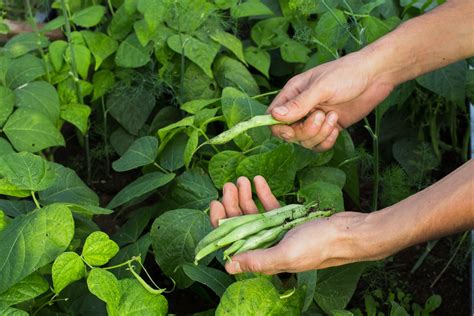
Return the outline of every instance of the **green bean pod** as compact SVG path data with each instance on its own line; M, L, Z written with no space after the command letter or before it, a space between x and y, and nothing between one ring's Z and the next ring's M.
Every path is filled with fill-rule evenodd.
M223 252L223 256L224 260L225 260L229 259L232 254L239 250L240 247L245 244L246 240L244 239L242 239L235 242Z
M206 143L214 145L219 145L224 144L230 141L242 133L252 128L263 126L268 126L278 124L286 124L273 118L271 114L267 114L265 115L257 115L246 121L240 122L226 131L214 137Z
M255 249L259 248L263 248L262 246L276 239L281 233L285 231L285 229L282 225L271 229L266 230L261 233L263 234L257 234L247 239L247 241L234 253L236 254Z

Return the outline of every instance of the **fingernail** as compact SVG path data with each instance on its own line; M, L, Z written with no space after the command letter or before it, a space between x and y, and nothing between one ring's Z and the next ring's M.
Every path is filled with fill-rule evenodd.
M288 110L286 106L280 106L278 107L277 107L273 110L276 114L281 115L286 115L288 112Z
M288 140L291 138L290 135L286 134L287 133L283 133L279 135L283 138L283 139Z
M320 125L323 121L325 117L324 113L318 111L315 116L314 119L314 125Z
M233 261L230 265L230 272L234 274L241 273L242 271L240 265L238 261Z
M334 113L330 113L328 117L328 123L331 125L335 125L335 122L336 124L338 117L337 119L337 114L333 112Z

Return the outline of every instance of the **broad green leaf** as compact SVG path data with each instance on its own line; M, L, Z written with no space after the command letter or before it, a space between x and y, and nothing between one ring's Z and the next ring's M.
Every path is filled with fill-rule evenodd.
M13 111L13 109L15 101L15 96L12 90L2 86L0 86L0 126L1 128Z
M113 162L112 166L115 171L121 172L130 170L147 165L154 163L157 156L158 141L156 137L150 136L146 136L136 139L127 150L118 160Z
M8 180L12 184L23 190L36 191L42 191L52 186L57 178L51 164L39 156L25 152L21 153L16 153L0 156L0 174Z
M288 19L284 17L275 17L273 18L265 19L258 22L252 27L251 32L251 37L253 41L257 44L258 48L274 48L278 47L288 39L289 37L287 33L289 25Z
M84 136L87 132L89 124L89 117L91 113L91 108L87 105L76 103L71 103L61 107L60 115L62 119L72 124L77 127Z
M5 254L0 257L0 294L15 284L41 267L51 262L68 247L72 239L74 232L74 222L70 210L66 207L62 205L51 205L27 214L27 215L15 218L0 234L0 253Z
M5 80L8 86L13 89L18 87L24 84L34 80L44 75L46 72L45 66L42 60L30 54L11 60L8 64L7 73L6 71Z
M185 167L188 169L195 151L197 148L199 141L199 137L200 133L198 129L193 129L188 138L185 149L183 153L183 159Z
M297 273L297 284L298 288L304 289L305 295L302 312L306 311L314 300L314 296L317 279L318 273L317 275L317 270L308 270L310 271L301 272Z
M108 33L113 39L120 40L124 39L133 29L133 25L135 21L132 17L128 14L125 6L120 6L118 10L116 10L115 14L112 18L107 31Z
M170 186L170 191L167 195L166 201L172 209L179 208L191 208L203 210L207 208L210 202L218 198L218 193L208 175L200 168L195 168L190 170L186 171L176 178Z
M337 211L344 211L344 202L343 198L342 189L336 185L328 182L320 181L313 181L306 185L302 186L300 190L298 191L298 195L304 198L307 203L313 202L317 202L320 209L333 208Z
M159 160L159 164L167 170L173 171L178 169L184 166L184 157L187 143L189 138L186 134L182 133L178 133L177 135L172 137L172 139L167 142L160 154ZM173 136L170 133L169 136Z
M11 61L11 58L6 57L8 56L0 55L0 82L2 85L6 85L6 81L5 80L8 67Z
M25 214L35 209L36 208L35 204L31 201L27 200L10 200L0 199L0 209L4 211L8 216L13 217L17 217Z
M136 241L132 243L122 247L114 258L110 262L111 266L120 264L126 261L135 256L136 257L140 256L143 263L146 258L149 249L151 245L151 239L148 232ZM129 271L127 265L116 269L113 269L113 273L119 278L123 278L131 275L131 272ZM139 274L141 270L141 265L136 265L135 270Z
M3 195L21 198L29 197L31 195L31 191L18 189L18 187L12 184L5 178L0 178L0 194Z
M85 241L82 252L82 255L87 263L93 266L100 266L105 264L113 257L114 257L119 250L119 246L112 240L109 237L106 233L98 231L93 233L89 235Z
M237 37L232 34L222 31L216 31L215 33L211 34L211 38L215 41L217 42L231 51L241 62L246 63L245 57L244 56L242 43Z
M10 307L6 307L8 308L0 308L0 313L4 316L29 316L30 314L23 310Z
M151 30L156 30L160 22L162 22L167 13L168 8L166 6L165 1L161 0L137 0L137 8L144 16L144 21L147 27Z
M361 6L357 11L357 13L362 14L369 14L376 8L382 5L387 1L385 0L374 0Z
M211 99L198 99L189 101L181 105L181 110L185 111L191 114L195 114L204 108L214 103L219 100L218 98L215 98Z
M58 72L62 69L64 62L64 55L66 50L68 46L68 43L62 40L58 40L51 43L48 50L49 52L49 58L53 67L56 72Z
M143 127L150 114L155 106L155 95L148 89L138 89L134 87L121 87L121 89L115 89L108 95L107 102L107 107L111 115L132 135L138 135L139 130Z
M86 43L95 59L95 70L97 71L102 63L106 58L110 56L118 49L118 45L117 41L111 38L104 33L98 32L82 31L81 33Z
M267 78L269 78L269 72L271 60L270 54L267 51L251 46L245 49L244 53L246 62L263 74Z
M110 136L110 143L113 148L119 155L123 155L131 144L133 143L136 138L136 137L130 134L122 128L120 127L114 131Z
M442 297L439 295L433 294L435 295L432 295L426 300L425 305L425 312L430 313L431 313L441 306L442 301Z
M217 59L214 66L215 76L218 83L222 88L233 87L244 92L249 95L252 96L259 94L260 92L258 85L253 77L246 67L240 62L232 58L226 56L222 56Z
M6 291L0 294L0 309L11 306L33 299L38 296L44 293L49 290L49 285L47 281L40 275L35 273L29 275L22 280L11 287ZM0 314L4 315L3 313Z
M91 205L83 205L72 203L61 203L69 207L72 212L75 213L82 214L87 216L100 215L108 215L112 213L113 213L113 211L108 209L97 206Z
M390 301L391 305L390 314L388 315L393 316L407 316L411 315L405 310L405 308L394 301L392 301L394 300Z
M221 297L228 287L234 282L233 278L224 272L216 269L200 265L197 266L193 264L186 264L182 266L185 273L189 278L193 280L204 284L220 297Z
M145 20L140 20L134 23L134 30L137 37L137 38L142 46L147 46L156 36L155 32L151 29Z
M392 30L396 25L392 25L375 17L371 16L368 16L361 19L361 24L364 28L364 32L363 35L365 39L366 44L371 43L378 39Z
M121 296L121 288L119 283L115 276L110 272L106 270L98 268L93 268L89 273L87 279L87 285L90 292L101 300L107 303L107 311L109 315L116 315L118 316L117 311Z
M347 19L344 13L338 9L334 9L330 12L327 12L321 15L315 28L315 36L318 41L324 45L331 49L339 49L343 48L346 42L349 37L349 28L347 24ZM320 49L324 50L325 48L321 47Z
M101 70L99 71L94 73L92 81L94 86L93 101L94 101L105 95L114 85L115 84L115 80L114 73L108 70Z
M9 218L5 213L4 211L0 210L0 232L4 230L8 223L10 219Z
M10 29L8 25L1 20L0 21L0 34L5 35L9 33L10 31Z
M234 151L223 151L218 153L212 157L209 163L209 174L215 186L220 190L226 182L233 182L237 177L236 171L237 167L242 160L245 159L245 155L240 152Z
M467 65L466 61L458 61L460 62L453 63L440 69L436 70L417 78L416 81L421 85L431 91L443 97L460 105L464 105L465 93L465 86L467 69Z
M206 0L179 0L181 1L168 2L167 14L165 17L165 21L168 26L179 32L186 33L191 33L199 28L208 18L214 9L214 5Z
M12 153L16 152L13 149L13 148L9 142L5 139L0 137L0 156L3 155Z
M74 170L68 168L56 163L49 163L56 175L56 179L52 186L40 192L39 195L40 199L43 204L62 203L70 203L83 205L98 206L99 204L99 199L96 193L87 186L79 177Z
M74 24L84 27L92 27L98 24L102 19L106 11L105 7L98 5L93 5L73 14L71 19Z
M42 27L40 31L43 32L48 32L59 29L65 25L66 21L63 15L59 15L59 16L51 20Z
M65 55L65 59L68 64L72 66L72 59L74 55L74 58L78 74L83 78L81 79L87 80L89 69L91 62L91 52L86 46L77 44L72 44L66 48Z
M118 48L115 58L115 62L118 66L126 68L136 68L141 67L147 64L150 60L150 56L151 52L148 47L143 47L135 34L131 34L122 42Z
M205 43L189 35L185 35L174 35L169 37L167 41L170 48L177 53L180 54L184 53L185 56L201 68L208 77L213 78L213 74L211 68L213 61L219 50L219 45L211 42Z
M65 145L65 141L62 135L55 125L51 122L49 118L38 112L28 109L17 109L10 117L4 126L3 130L14 147L18 151L38 152L46 148Z
M15 90L16 102L17 107L36 111L48 117L55 124L59 118L59 111L60 105L58 93L52 85L44 81L35 81L26 84L20 87Z
M17 35L12 38L4 45L4 49L7 56L12 58L16 58L24 55L30 52L35 50L40 49L47 47L49 43L47 38L43 35L32 32L25 32Z
M170 182L175 177L174 173L165 174L161 172L152 172L154 173L149 173L142 176L129 184L118 193L110 202L106 208L113 209L119 206L128 202L134 198L139 197L156 189Z
M282 59L287 62L292 63L303 63L308 62L309 58L308 54L312 51L304 45L292 39L288 39L281 45L280 50Z
M171 131L177 128L181 127L185 127L192 126L194 123L194 116L188 116L178 121L164 127L158 130L158 135L160 139L160 140L164 140L167 134Z
M86 269L84 264L82 260L79 255L74 252L65 252L57 257L54 262L52 266L52 278L54 290L55 293L58 294L67 286L75 281L82 279L86 274Z
M241 3L236 6L231 7L231 15L234 19L252 16L269 15L274 15L274 12L259 0L249 0Z
M136 242L140 237L147 226L150 219L155 210L155 207L152 206L139 209L135 211L129 215L129 219L121 226L111 238L120 246L122 246Z
M159 129L180 120L182 116L180 111L174 106L166 106L162 108L158 111L158 112L153 119L149 129L150 133L156 134Z
M295 174L296 176L296 158L293 152L293 146L290 144L282 144L275 149L269 152L255 155L246 158L239 163L236 172L237 176L245 176L249 178L253 178L258 175L260 175L267 179L269 185L273 193L277 197L289 192L293 189Z
M143 316L147 315L154 316L166 316L168 311L168 303L166 299L163 295L158 295L148 292L137 280L128 278L128 279L119 280L119 283L121 291L121 296L118 311L118 315L123 316Z
M183 102L185 102L197 99L207 99L218 98L220 95L220 90L215 80L207 75L205 73L200 67L193 63L189 63L186 67L183 83Z
M191 285L193 281L187 277L182 269L182 265L193 262L194 258L194 251L197 244L202 238L212 230L209 218L204 212L193 209L178 209L166 212L155 220L151 229L152 244L154 251L156 261L164 273L174 279L177 283L178 287L185 288ZM213 259L210 257L203 259L203 264L207 264Z
M338 309L344 309L354 293L360 276L366 266L366 263L355 263L322 270L318 270L318 280L316 286L315 294L314 298L316 302L326 313L330 313L330 311Z
M346 181L346 177L345 173L341 170L337 168L325 166L321 166L317 167L309 167L304 169L298 173L298 177L300 182L301 187L307 186L316 181L321 181L333 184L337 186L341 189L343 188Z

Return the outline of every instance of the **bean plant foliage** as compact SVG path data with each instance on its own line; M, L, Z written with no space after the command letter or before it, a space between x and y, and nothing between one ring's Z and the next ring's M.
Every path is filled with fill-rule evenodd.
M278 315L322 314L353 315L346 309L366 264L361 263L319 271L309 271L279 278L253 274L231 276L226 273L220 256L208 256L194 266L194 251L198 242L212 230L208 214L209 202L220 198L223 184L241 177L265 176L281 204L318 202L321 207L343 211L345 203L360 208L359 171L360 154L349 133L344 130L331 151L318 153L273 138L267 126L247 130L225 144L211 144L209 139L241 122L265 113L271 98L292 75L356 50L384 35L403 21L430 9L436 1L356 0L274 0L123 0L99 1L60 0L51 3L52 17L43 29L14 36L0 48L0 315L165 315L173 310L167 305L176 290L202 297L204 307L217 315ZM101 130L104 147L109 148L114 172L138 175L105 203L76 169L54 162L54 152L67 144L66 127L75 129L72 135L88 150L90 131ZM385 101L377 119L394 107L402 107L417 88L462 107L467 94L472 94L472 74L463 60L400 87ZM423 155L427 174L439 164L438 147L416 147L416 142L407 138L394 145L399 174L419 172L417 155ZM92 220L98 215L124 219L123 224L107 234ZM64 39L49 40L46 31L63 30ZM386 177L387 189L398 190ZM101 162L101 167L108 173L109 164ZM423 184L423 175L419 175L418 190Z

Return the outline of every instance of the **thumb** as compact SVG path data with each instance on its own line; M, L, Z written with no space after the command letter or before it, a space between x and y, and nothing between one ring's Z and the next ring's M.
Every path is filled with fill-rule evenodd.
M274 118L281 121L290 123L295 122L303 118L313 109L321 102L322 94L317 90L319 89L311 88L303 91L299 94L285 103L272 109L271 113Z
M269 274L275 274L281 272L281 271L277 269L280 265L281 261L284 257L284 255L280 253L279 247L277 246L267 249L263 249L250 251L242 253L232 257L232 261L227 262L225 267L228 273L235 274L245 272L249 272Z

